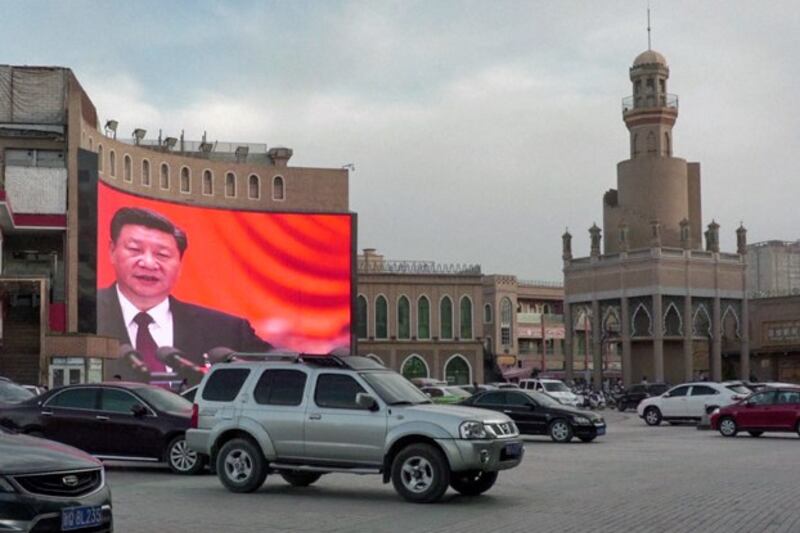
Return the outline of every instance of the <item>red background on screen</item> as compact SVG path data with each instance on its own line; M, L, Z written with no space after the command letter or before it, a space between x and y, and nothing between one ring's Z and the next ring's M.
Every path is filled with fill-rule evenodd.
M188 247L183 257L180 276L171 294L180 300L218 310L248 319L258 335L278 348L317 353L324 353L338 347L350 347L352 234L351 215L267 213L190 206L135 196L98 183L98 259L97 272L98 288L109 287L115 280L115 274L109 260L110 220L120 207L141 207L160 212L187 233Z

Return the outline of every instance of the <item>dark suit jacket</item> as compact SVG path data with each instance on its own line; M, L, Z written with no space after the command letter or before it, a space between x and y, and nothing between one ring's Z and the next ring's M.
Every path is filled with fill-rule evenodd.
M271 345L258 337L249 322L245 319L196 305L186 303L170 296L170 309L173 319L173 333L174 347L183 351L186 358L199 365L204 363L203 354L212 348L223 346L235 351L252 352L262 352L271 349ZM107 288L99 290L97 296L97 334L117 338L122 343L134 344L129 337L124 321L115 284Z

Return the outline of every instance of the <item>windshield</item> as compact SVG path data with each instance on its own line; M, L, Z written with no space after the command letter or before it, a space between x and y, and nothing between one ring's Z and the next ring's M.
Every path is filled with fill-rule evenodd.
M383 401L390 405L405 404L418 404L431 403L430 399L412 383L398 373L392 372L365 372L360 374L363 379L373 388Z
M743 385L731 385L726 388L738 394L740 394L749 395L752 391L745 386Z
M537 402L537 404L544 406L562 406L558 401L544 393L531 391L524 391Z
M456 396L462 398L467 398L471 396L468 392L459 387L455 386L447 386L449 387L444 387L445 393L452 396Z
M192 403L178 395L167 390L155 387L144 387L136 390L139 395L159 411L170 412L180 412L187 411L192 409Z
M5 381L0 381L0 403L19 403L35 396L32 392L14 383Z
M543 382L546 391L551 392L570 392L570 391L563 382Z

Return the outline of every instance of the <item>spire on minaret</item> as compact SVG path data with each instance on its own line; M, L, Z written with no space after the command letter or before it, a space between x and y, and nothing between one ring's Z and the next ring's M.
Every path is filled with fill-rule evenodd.
M647 16L647 23L648 45L648 50L651 50L651 34L650 13L650 6L648 1Z

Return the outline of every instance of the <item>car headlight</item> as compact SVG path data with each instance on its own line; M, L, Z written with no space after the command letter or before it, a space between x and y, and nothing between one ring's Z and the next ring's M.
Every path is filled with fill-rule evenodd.
M711 413L711 415L718 414L720 412L720 408L718 407L714 409Z
M6 478L0 477L0 492L12 492L10 493L16 492L16 490Z
M581 416L573 416L573 421L577 424L583 425L587 425L592 424L592 422L589 418Z
M460 424L459 432L462 439L483 439L490 438L490 436L482 422L474 421L467 421Z

